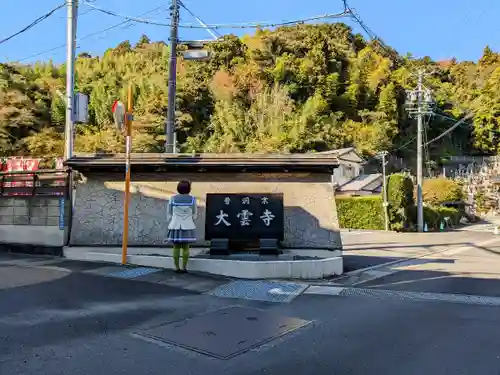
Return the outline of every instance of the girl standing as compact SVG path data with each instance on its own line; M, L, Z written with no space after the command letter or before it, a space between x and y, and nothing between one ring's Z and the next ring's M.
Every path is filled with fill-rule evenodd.
M189 244L196 241L196 227L194 221L197 216L197 207L195 198L190 194L191 190L191 182L183 180L178 183L177 190L178 194L171 198L168 205L168 217L171 219L168 227L168 241L173 243L173 255L175 267L177 273L187 273L186 269L189 257ZM182 269L179 265L181 249L182 251Z

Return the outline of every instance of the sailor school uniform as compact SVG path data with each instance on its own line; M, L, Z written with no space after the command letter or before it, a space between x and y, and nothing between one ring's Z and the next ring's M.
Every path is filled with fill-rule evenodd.
M170 198L167 212L170 222L168 228L168 241L170 242L182 244L196 242L196 227L194 221L197 216L197 209L196 200L193 196L186 194L178 194Z

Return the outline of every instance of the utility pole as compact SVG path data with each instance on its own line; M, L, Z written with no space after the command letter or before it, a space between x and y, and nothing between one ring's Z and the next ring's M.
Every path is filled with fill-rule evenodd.
M179 12L179 5L177 0L172 0L171 13L170 44L169 72L168 81L168 100L167 117L165 129L166 138L165 147L165 153L174 153L175 149L175 127L176 83L177 52L178 34Z
M65 130L65 151L64 156L66 160L71 158L73 153L74 129L74 109L75 67L77 19L78 13L78 0L67 0L67 50L66 73L66 107Z
M434 103L430 90L426 89L423 84L423 79L426 73L423 69L418 71L417 87L415 90L408 92L407 102L409 115L417 118L417 226L418 232L424 232L423 193L423 130L424 116L432 114L432 107Z
M378 156L381 158L382 162L383 185L383 207L384 211L385 227L385 231L389 231L389 227L388 205L388 202L387 183L386 170L387 161L386 163L386 157L388 154L387 150L382 152L380 152Z
M422 101L422 95L420 94L422 90L422 80L423 72L419 70L418 78L417 91L419 94L417 100L418 109L417 118L417 226L419 232L423 232L424 225L423 204L423 194L422 190L423 180L423 124Z

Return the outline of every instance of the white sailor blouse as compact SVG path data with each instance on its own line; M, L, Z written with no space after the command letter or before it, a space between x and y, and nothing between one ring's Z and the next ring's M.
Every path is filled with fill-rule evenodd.
M180 229L185 230L192 230L196 229L194 221L197 216L197 207L196 200L193 196L189 195L177 194L171 198L168 205L168 209L167 214L170 221L168 228L170 230L176 230Z

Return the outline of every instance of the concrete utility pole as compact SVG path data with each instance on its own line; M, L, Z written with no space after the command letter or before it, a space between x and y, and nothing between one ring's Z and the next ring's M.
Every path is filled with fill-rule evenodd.
M386 157L389 153L386 151L382 151L384 152L379 153L379 157L381 158L382 162L383 185L383 207L384 211L385 227L385 231L389 231L389 227L388 202L387 182L386 171L386 167L387 163L386 161Z
M65 131L65 151L64 156L66 160L72 157L73 152L74 130L74 105L75 69L76 47L77 18L78 14L78 0L67 0L67 51L66 74L66 108Z
M423 192L422 188L423 184L423 121L426 115L431 115L433 102L432 96L430 90L426 89L423 84L423 78L425 74L425 70L419 70L418 75L417 87L415 90L408 92L408 102L407 100L409 115L417 118L417 227L419 232L423 232L424 228L423 197Z
M418 83L417 90L418 94L417 103L418 107L417 120L417 224L419 232L423 232L424 225L423 202L423 132L423 124L422 101L422 97L421 93L422 89L422 78L424 72L420 71L418 77Z
M176 83L177 50L178 36L179 10L179 5L177 0L172 0L171 13L170 45L169 71L168 82L168 100L167 117L165 129L166 138L165 147L165 153L175 153L175 127Z

